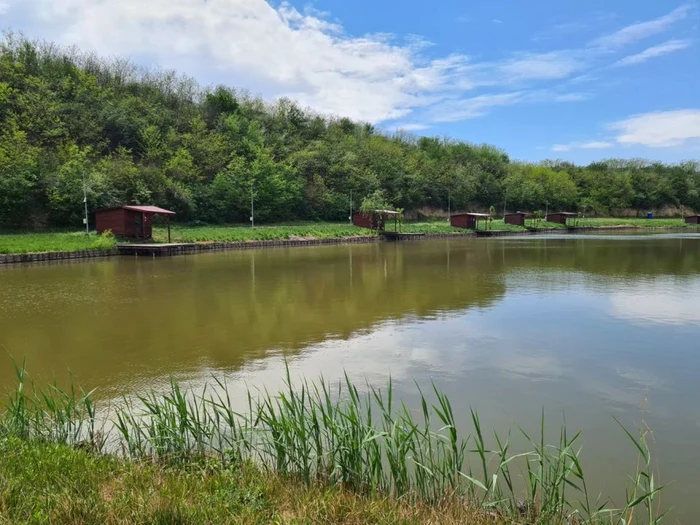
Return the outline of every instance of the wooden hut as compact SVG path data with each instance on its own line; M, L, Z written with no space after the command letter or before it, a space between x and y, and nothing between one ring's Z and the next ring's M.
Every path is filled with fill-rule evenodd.
M384 231L386 224L393 218L396 231L399 213L391 210L376 210L370 213L357 212L353 213L352 218L353 225L364 228L382 231Z
M551 213L546 216L545 219L547 222L558 223L558 224L567 225L568 219L572 219L577 217L577 213L569 212L558 212L556 213Z
M460 214L454 214L450 216L450 223L453 227L460 228L473 229L477 229L479 221L484 220L484 221L488 220L489 216L488 214L480 213L462 213Z
M685 223L690 224L700 224L700 215L693 215L685 217Z
M525 225L525 220L533 217L533 215L529 213L519 212L509 213L504 215L504 223L524 227Z
M111 230L114 235L120 237L143 239L148 239L152 238L152 221L154 215L161 215L165 216L168 227L168 242L170 242L170 217L176 213L159 207L153 206L122 205L122 206L100 209L95 212L96 218L96 229L99 234L107 230Z

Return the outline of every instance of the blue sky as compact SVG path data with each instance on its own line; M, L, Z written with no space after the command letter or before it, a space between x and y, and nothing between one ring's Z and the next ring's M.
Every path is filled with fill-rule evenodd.
M182 71L205 84L222 83L247 89L270 100L286 96L325 114L342 115L371 122L388 131L401 129L421 135L448 136L473 142L488 142L504 149L514 158L528 160L560 158L581 163L608 157L643 157L672 162L700 157L700 3L696 0L591 0L567 3L550 0L471 2L448 1L382 0L266 2L259 0L0 0L0 27L111 56L126 56L138 63Z

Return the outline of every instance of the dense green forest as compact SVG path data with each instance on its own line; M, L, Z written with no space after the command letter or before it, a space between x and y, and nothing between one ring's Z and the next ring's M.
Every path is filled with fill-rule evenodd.
M669 165L639 160L606 160L583 167L556 160L532 164L513 161L496 147L440 138L419 137L401 132L389 135L371 125L317 114L285 99L269 103L231 87L201 88L194 80L171 72L151 72L122 59L111 60L6 33L0 42L0 226L37 228L80 225L83 214L83 184L85 180L90 210L123 203L152 203L176 210L179 220L213 223L246 221L250 213L250 197L255 195L256 221L317 220L347 220L352 194L356 209L363 198L381 189L389 202L408 211L503 208L528 210L564 208L595 214L614 214L653 209L676 213L700 209L700 161Z

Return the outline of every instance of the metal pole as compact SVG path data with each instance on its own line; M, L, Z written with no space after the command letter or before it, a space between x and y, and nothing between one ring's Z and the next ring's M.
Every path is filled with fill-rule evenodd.
M253 186L251 183L251 227L255 228L254 227L254 195Z
M450 221L451 211L451 195L449 191L448 192L448 222Z
M350 210L349 221L352 222L353 209L352 190L350 190Z
M507 208L507 194L505 194L504 205L503 217L505 221L505 217Z
M86 235L90 235L89 234L88 211L87 198L85 173L83 173L83 178L84 200L84 206L85 216L84 220L85 220Z

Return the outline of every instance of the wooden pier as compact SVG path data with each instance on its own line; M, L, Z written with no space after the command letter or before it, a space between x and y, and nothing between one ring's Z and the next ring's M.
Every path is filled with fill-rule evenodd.
M411 233L391 232L387 232L385 231L380 233L386 241L396 241L417 240L425 237L425 233Z
M120 255L128 255L152 257L173 256L196 251L197 244L193 243L167 243L163 244L149 243L143 244L127 243L117 244L117 249Z

